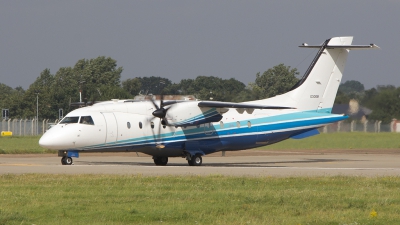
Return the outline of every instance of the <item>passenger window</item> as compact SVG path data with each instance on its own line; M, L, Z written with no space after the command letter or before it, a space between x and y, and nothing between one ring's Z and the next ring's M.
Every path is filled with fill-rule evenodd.
M79 119L79 116L75 116L77 117L66 117L59 123L61 124L65 124L78 123Z
M94 125L94 123L91 116L82 116L80 120L80 122L81 124Z
M223 129L224 128L224 124L221 120L220 122L220 128Z
M154 123L152 121L151 123L151 127L153 130L154 126Z
M139 128L142 129L142 122L139 122Z
M131 127L131 126L130 122L127 122L127 128L130 129Z

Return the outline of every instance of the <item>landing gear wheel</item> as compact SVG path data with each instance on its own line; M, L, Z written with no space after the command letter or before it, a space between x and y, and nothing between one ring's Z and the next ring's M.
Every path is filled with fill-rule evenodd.
M196 156L192 156L190 160L188 160L188 164L191 166L201 166L202 164L202 159L201 155L194 155Z
M63 157L62 157L61 161L62 165L72 165L73 163L73 161L71 157L67 157L65 156Z
M163 166L167 165L168 161L168 157L153 157L153 158L155 165L159 166Z

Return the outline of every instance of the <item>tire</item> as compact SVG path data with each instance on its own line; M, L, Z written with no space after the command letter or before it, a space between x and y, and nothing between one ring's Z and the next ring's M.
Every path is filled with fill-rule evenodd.
M192 156L190 161L189 159L188 162L191 167L192 166L201 166L202 164L202 156L200 155L194 155L196 156Z
M153 157L153 158L155 165L160 166L166 166L168 162L168 157Z
M65 156L63 157L62 157L61 161L62 165L72 165L73 163L73 159L71 157L67 157Z

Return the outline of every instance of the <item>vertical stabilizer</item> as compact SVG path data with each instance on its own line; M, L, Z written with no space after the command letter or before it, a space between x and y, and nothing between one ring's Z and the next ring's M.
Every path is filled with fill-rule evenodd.
M257 101L260 103L274 105L282 105L295 107L302 111L313 111L325 113L330 113L337 93L338 88L342 80L342 76L349 51L356 49L364 49L379 48L375 45L351 45L353 37L335 37L325 41L322 45L312 46L305 44L299 47L308 48L318 48L319 50L311 64L302 78L292 88L289 92L268 99Z
M316 57L308 69L304 76L299 82L303 82L298 86L294 86L293 90L289 92L291 96L297 103L297 108L303 110L315 110L330 113L337 93L338 88L342 80L342 76L349 51L348 49L340 48L326 48L330 45L351 45L353 37L337 37L326 41L324 43L321 47Z

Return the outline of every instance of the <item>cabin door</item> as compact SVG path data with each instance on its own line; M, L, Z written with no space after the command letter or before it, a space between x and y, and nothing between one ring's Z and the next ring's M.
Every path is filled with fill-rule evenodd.
M116 120L114 113L102 113L102 114L104 117L106 124L106 134L105 143L108 144L112 144L116 142L118 135L118 128Z

